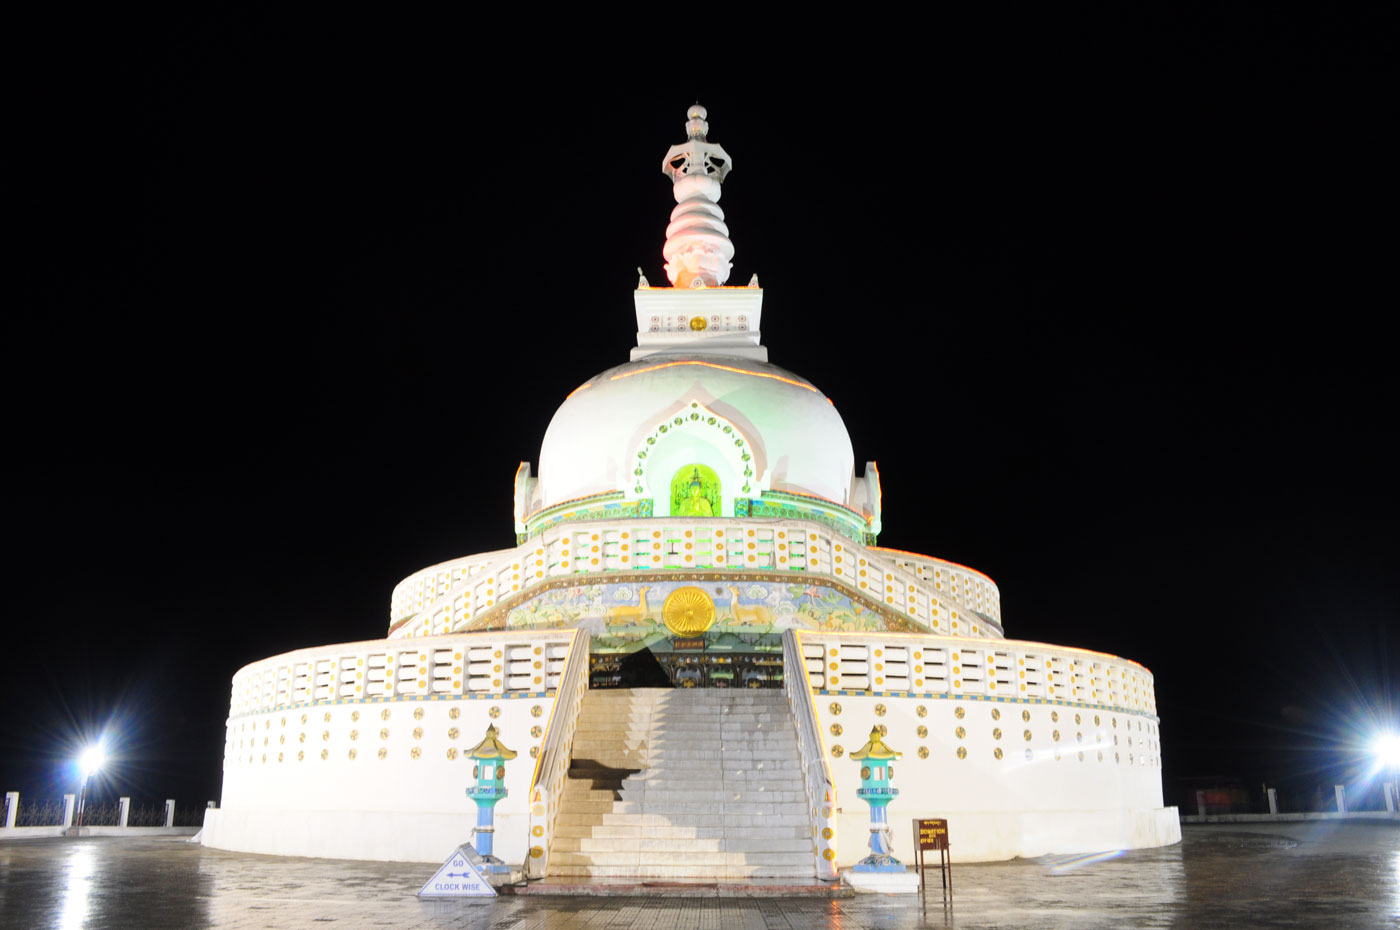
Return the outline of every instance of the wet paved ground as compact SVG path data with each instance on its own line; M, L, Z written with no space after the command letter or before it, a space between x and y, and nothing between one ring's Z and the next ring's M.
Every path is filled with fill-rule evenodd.
M1327 823L1186 826L1182 845L1095 861L1048 858L956 868L956 906L945 912L936 881L927 899L862 896L854 899L632 897L604 898L515 897L455 902L419 901L414 893L433 872L432 866L275 858L213 851L175 839L101 838L0 843L0 928L7 930L198 930L204 928L303 930L409 930L413 928L471 928L475 930L631 930L758 930L932 927L968 930L1086 928L1319 928L1351 930L1400 926L1400 824Z

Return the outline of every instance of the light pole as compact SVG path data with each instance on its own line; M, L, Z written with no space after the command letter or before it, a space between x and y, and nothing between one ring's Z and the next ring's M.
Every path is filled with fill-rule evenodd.
M1400 802L1400 736L1393 732L1386 732L1378 736L1373 742L1371 747L1378 767L1390 777L1390 781L1384 784L1387 809L1393 813Z
M89 778L99 771L105 760L105 754L100 744L89 747L79 756L79 764L82 774L82 781L76 821L76 826L80 830L83 824L83 817L85 806L85 799Z

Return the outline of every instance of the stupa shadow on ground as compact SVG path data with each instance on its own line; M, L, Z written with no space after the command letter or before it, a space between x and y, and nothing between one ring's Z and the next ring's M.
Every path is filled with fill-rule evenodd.
M523 896L461 901L419 901L414 894L431 868L417 864L287 858L223 852L174 839L53 839L0 843L0 927L99 927L115 930L362 928L548 928L560 930L607 925L659 928L711 926L743 930L830 927L1046 928L1319 928L1395 926L1400 917L1400 827L1393 823L1324 823L1188 826L1179 846L1131 851L1112 857L1052 857L956 867L954 906L943 908L936 875L926 897L684 897L649 894L608 897Z

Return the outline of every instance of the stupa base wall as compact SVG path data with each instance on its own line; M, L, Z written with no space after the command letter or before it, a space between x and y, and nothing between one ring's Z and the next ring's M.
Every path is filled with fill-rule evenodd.
M440 863L459 845L473 841L476 812L414 812L371 810L210 810L200 840L206 846L224 850L272 855L338 859ZM525 860L529 816L524 812L496 815L495 854L505 861L518 864Z
M1084 855L1172 845L1181 842L1181 829L1177 808L1058 811L919 811L903 807L889 811L894 856L908 864L914 861L911 820L921 818L942 818L948 820L951 860L957 863L987 862L1052 855ZM868 855L869 814L847 808L837 816L839 839L837 863L844 870Z

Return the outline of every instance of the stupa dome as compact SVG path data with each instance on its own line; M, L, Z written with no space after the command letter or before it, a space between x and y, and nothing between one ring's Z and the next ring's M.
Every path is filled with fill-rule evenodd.
M565 501L611 491L623 491L628 498L652 498L656 516L672 515L673 488L700 476L718 481L721 515L731 515L735 497L756 497L769 490L817 497L850 507L854 468L853 448L846 427L831 400L808 381L777 366L748 358L713 355L662 355L653 355L604 371L575 390L557 410L544 436L534 506L545 509Z

